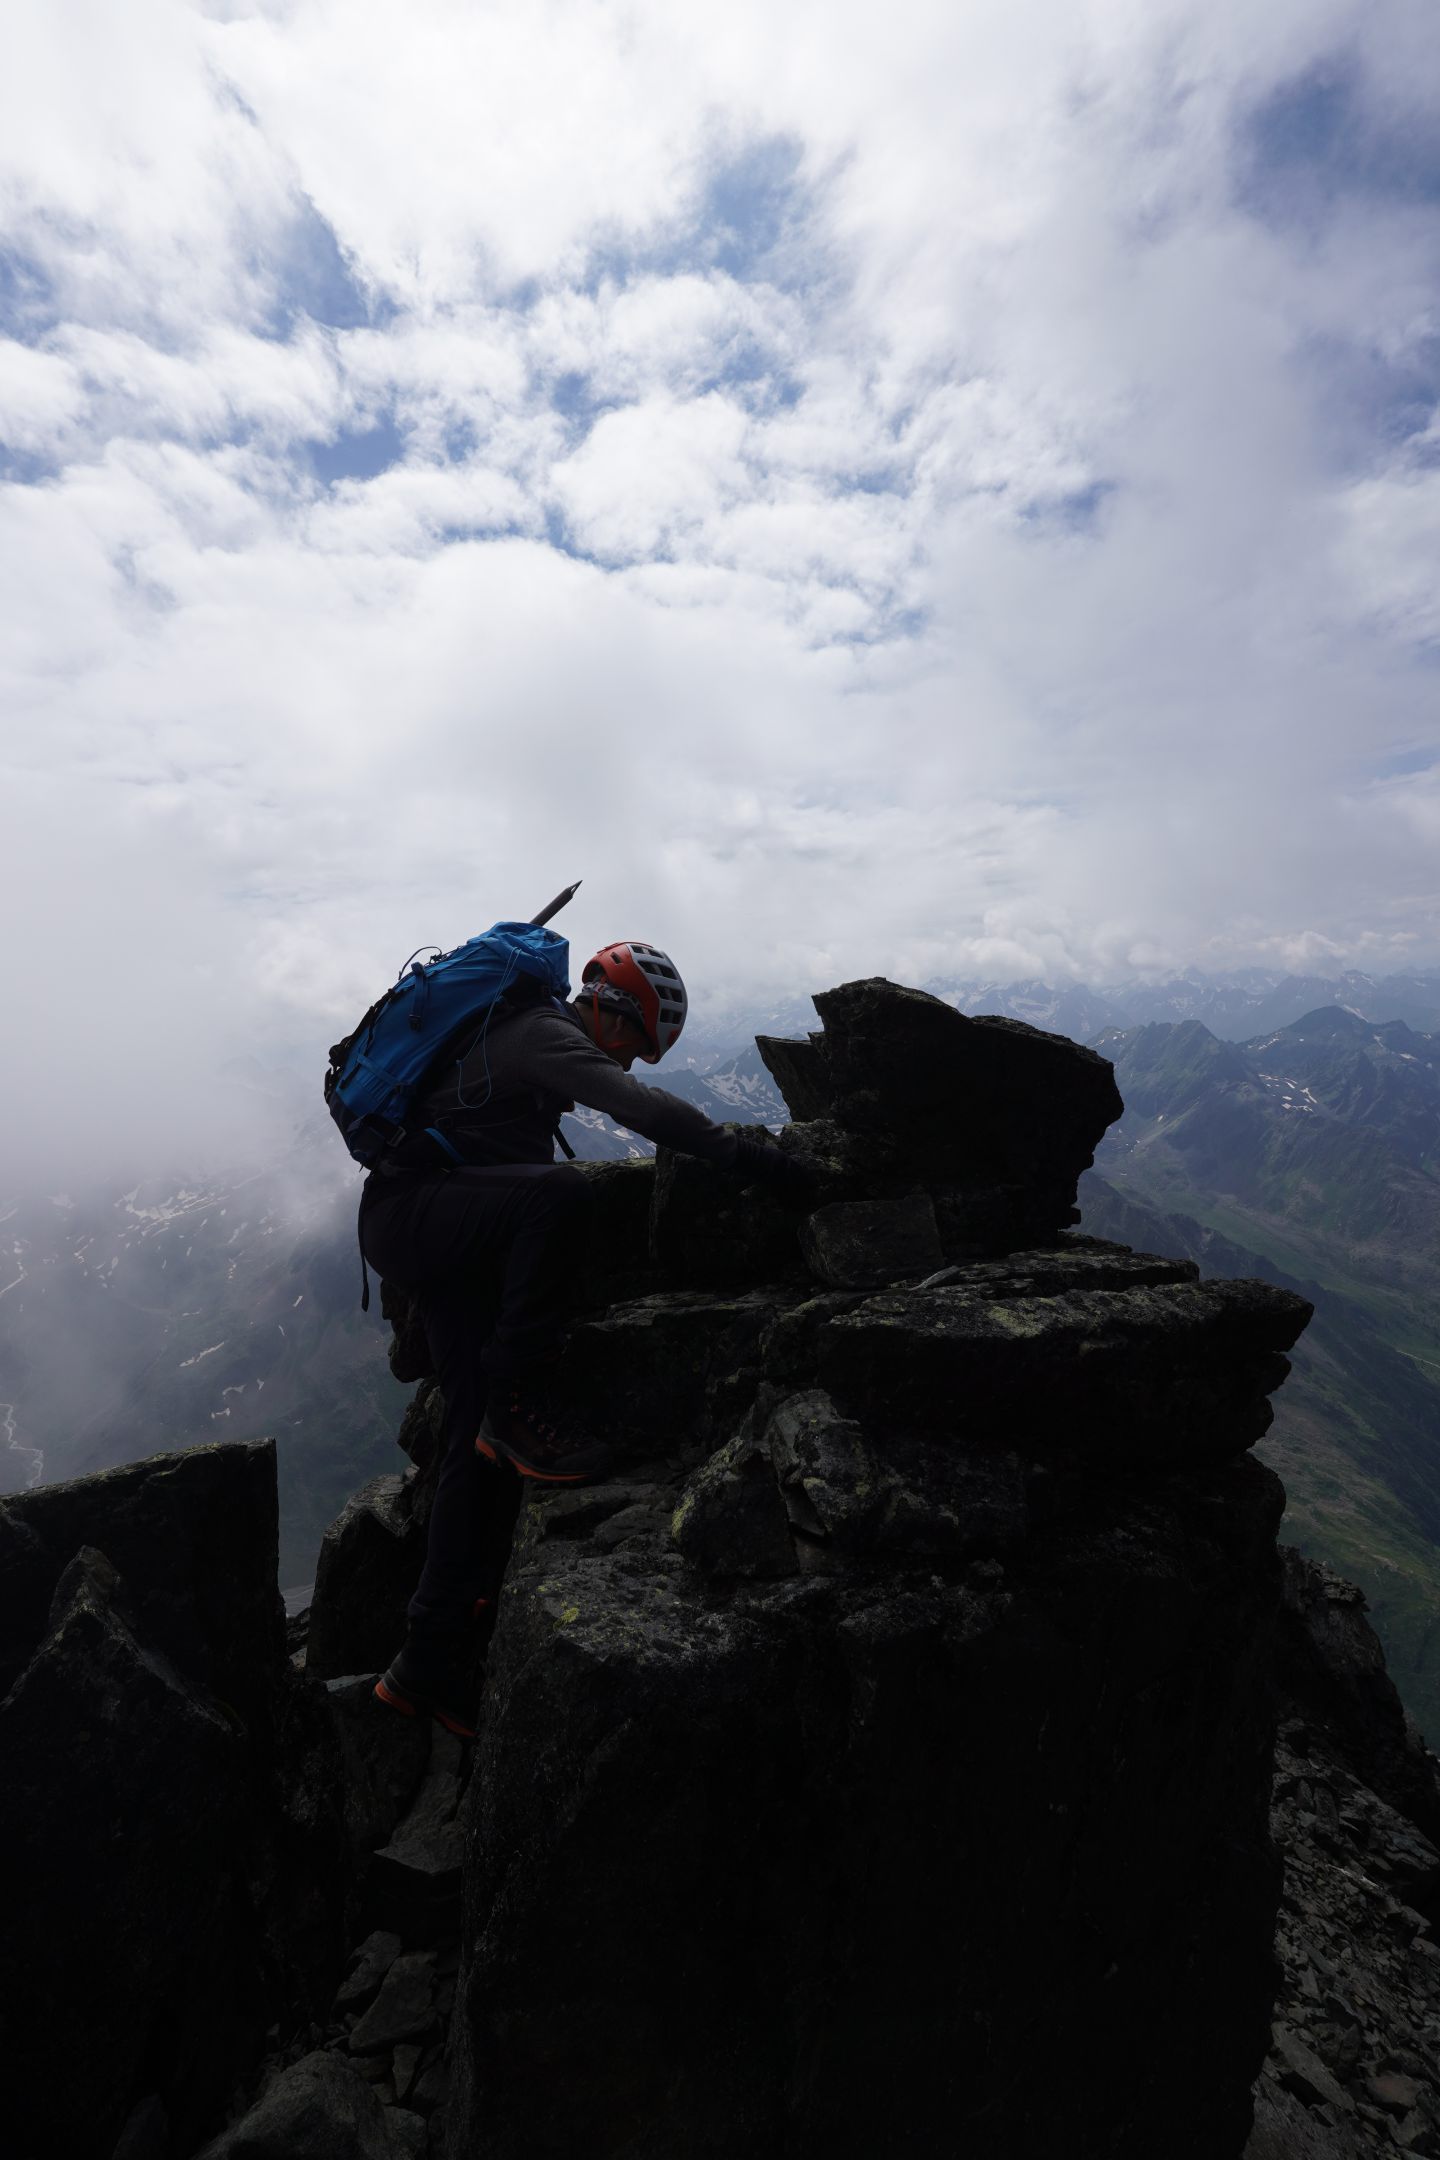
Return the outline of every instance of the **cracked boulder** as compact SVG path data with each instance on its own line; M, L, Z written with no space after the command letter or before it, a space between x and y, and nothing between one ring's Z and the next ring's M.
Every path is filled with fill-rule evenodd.
M451 2138L496 2160L687 2155L998 2152L1010 2159L1209 2160L1241 2149L1268 2030L1276 1872L1267 1832L1268 1644L1278 1600L1278 1485L1248 1457L1136 1490L1118 1484L1067 1523L1063 1543L1031 1536L1000 1559L950 1555L915 1566L869 1552L834 1570L764 1578L691 1562L670 1533L663 1481L623 1545L543 1535L548 1502L525 1509L495 1644L468 1831L463 1959L452 2040ZM812 1450L797 1429L788 1450L848 1506L860 1496L843 1434ZM734 1480L738 1507L766 1489L760 1450L722 1448L690 1493Z
M1273 1415L1268 1397L1290 1370L1286 1357L1313 1310L1304 1299L1265 1283L1223 1281L987 1299L963 1280L925 1294L877 1296L829 1319L818 1331L817 1375L845 1413L886 1428L951 1431L971 1449L995 1449L1103 1469L1232 1454L1264 1435Z
M405 1636L407 1606L423 1565L433 1476L413 1469L401 1474L382 1474L360 1488L326 1531L319 1554L309 1619L305 1670L318 1678L330 1678L384 1670Z
M288 1665L276 1580L277 1520L273 1445L200 1447L7 1501L4 1542L15 1566L0 1583L0 1625L13 1671L0 1708L0 1840L24 1859L25 1895L12 1901L0 1985L0 2017L26 2073L8 2105L6 2132L16 2152L108 2160L123 2134L135 2146L146 2121L164 2121L175 2152L193 2150L273 2019L302 2023L328 2000L342 1953L350 1887L337 1750L322 1699Z
M556 1407L572 1410L576 1425L608 1442L622 1471L657 1458L712 1448L736 1430L754 1398L759 1376L761 1341L779 1312L802 1294L795 1291L678 1291L620 1304L575 1327L554 1378Z
M436 1726L431 1733L428 1768L412 1805L387 1842L376 1851L367 1882L367 1903L383 1926L396 1929L409 1946L433 1944L453 1938L458 1928L463 1837L457 1817L461 1796L462 1741Z
M259 2099L238 2121L208 2144L196 2160L395 2160L396 2149L384 2109L368 2081L332 2052L315 2051L280 2072Z
M823 1390L809 1390L783 1399L770 1418L764 1434L791 1524L800 1538L838 1555L959 1555L1003 1553L1026 1533L1027 1511L1023 1469L1014 1455L983 1455L920 1435L868 1435L857 1422L841 1417Z
M746 1432L727 1443L689 1479L672 1517L671 1532L676 1548L700 1570L718 1577L776 1578L796 1572L796 1561L784 1505L769 1447L757 1441Z
M938 1239L946 1260L956 1261L1042 1242L1076 1220L1076 1185L1105 1130L1123 1111L1110 1064L1093 1051L1019 1022L993 1017L968 1018L939 998L872 977L815 996L824 1031L794 1042L760 1037L757 1044L795 1119L794 1138L820 1165L829 1204L875 1201L919 1185L931 1195ZM822 1244L811 1258L822 1280L836 1284L887 1278L835 1272ZM922 1271L902 1264L893 1275Z
M833 1203L811 1212L800 1233L801 1248L814 1276L829 1287L843 1289L875 1287L905 1277L923 1277L940 1268L944 1261L934 1203L928 1193L918 1192L880 1200Z
M324 1688L341 1754L347 1834L357 1864L363 1865L371 1852L387 1840L410 1806L425 1775L430 1755L428 1720L402 1717L376 1699L373 1673L332 1679Z
M823 1059L831 1115L847 1131L867 1137L932 1178L980 1183L1073 1181L1123 1107L1109 1061L1069 1040L1008 1019L966 1017L939 998L877 978L848 983L814 998L824 1026Z

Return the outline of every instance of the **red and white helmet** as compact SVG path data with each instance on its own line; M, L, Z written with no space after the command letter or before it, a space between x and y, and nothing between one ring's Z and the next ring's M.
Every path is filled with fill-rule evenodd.
M618 941L602 947L585 965L581 977L582 987L606 983L632 1001L638 1010L641 1024L653 1047L641 1054L645 1062L656 1063L674 1043L683 1028L688 1007L687 993L679 972L666 954L654 946L636 941Z

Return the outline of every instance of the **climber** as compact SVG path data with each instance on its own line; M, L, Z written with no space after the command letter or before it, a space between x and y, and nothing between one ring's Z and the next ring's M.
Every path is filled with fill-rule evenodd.
M585 1239L590 1187L579 1169L553 1161L561 1114L579 1102L628 1129L803 1203L812 1177L804 1161L764 1140L725 1131L687 1101L629 1077L634 1060L657 1064L681 1034L688 1005L683 981L667 956L646 943L622 941L601 948L584 967L579 993L566 1005L541 996L495 1012L468 1052L429 1087L413 1125L442 1136L457 1163L428 1142L419 1157L372 1171L361 1204L361 1236L364 1255L386 1282L415 1296L445 1407L445 1446L430 1517L426 1563L410 1606L406 1643L375 1689L381 1699L408 1713L427 1710L453 1731L471 1733L476 1649L492 1622L523 1478L555 1486L594 1482L609 1470L608 1451L546 1405L546 1376L562 1344Z

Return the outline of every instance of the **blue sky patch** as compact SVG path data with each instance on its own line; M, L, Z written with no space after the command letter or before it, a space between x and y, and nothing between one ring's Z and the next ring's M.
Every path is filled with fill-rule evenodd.
M478 445L478 433L473 423L466 418L449 422L444 430L443 441L446 462L453 464L464 464L474 455Z
M1024 504L1018 515L1028 525L1093 537L1098 530L1101 513L1106 502L1116 491L1116 482L1097 479L1083 487L1052 496L1034 499Z
M867 648L915 640L924 634L930 623L930 612L927 608L912 606L898 606L891 604L874 611L869 623L861 628L829 633L819 642L829 645Z
M1410 443L1430 429L1440 405L1440 337L1419 338L1407 352L1387 354L1366 337L1361 324L1352 340L1331 336L1309 340L1297 359L1316 407L1325 457L1334 470L1347 474L1372 466L1378 448L1383 454ZM1410 453L1421 463L1431 461L1423 444Z
M697 395L716 390L734 396L749 412L760 414L793 407L804 394L804 384L757 339L744 332L734 337L719 358L715 371L700 382Z
M1440 747L1433 746L1396 753L1375 761L1370 768L1375 779L1390 779L1410 776L1430 771L1440 760Z
M801 176L802 148L791 137L764 137L717 165L706 178L699 196L684 213L645 243L616 238L593 249L582 289L595 294L607 283L622 286L642 276L707 275L719 270L741 284L766 284L796 294L809 293L833 276L833 267L813 240L813 191Z
M537 385L536 393L565 423L566 448L574 450L585 440L598 419L608 412L616 409L626 401L598 395L594 392L592 375L582 370L567 370L554 377L548 384L542 379Z
M554 504L547 506L544 514L545 540L551 548L573 560L580 561L599 567L605 567L600 558L577 543L561 510Z
M1344 194L1410 205L1440 202L1440 138L1418 117L1380 110L1369 96L1361 67L1352 55L1340 54L1279 86L1246 116L1239 131L1239 198L1243 206L1270 223L1317 225Z
M567 371L556 378L550 390L550 402L553 409L568 420L589 417L597 408L590 391L590 378L585 372Z
M312 439L303 445L317 477L328 487L345 480L365 480L373 478L403 460L405 453L405 439L393 416L386 415L367 428L341 430L334 438L324 441Z
M267 328L270 336L286 342L305 319L338 330L384 325L395 318L398 309L383 295L370 295L352 274L334 231L307 197L303 199L287 238L285 252L269 265L276 277L276 297Z
M52 280L42 265L23 251L0 247L0 333L18 342L31 344L56 324L59 318Z
M0 442L0 484L21 485L35 485L58 474L60 468L51 460Z
M840 492L849 493L906 495L909 490L909 476L899 464L887 464L858 469L850 474L842 484Z
M778 137L758 142L718 168L707 183L698 218L699 231L706 236L711 262L741 283L757 280L788 238L805 207L804 192L799 180L801 146L790 138Z

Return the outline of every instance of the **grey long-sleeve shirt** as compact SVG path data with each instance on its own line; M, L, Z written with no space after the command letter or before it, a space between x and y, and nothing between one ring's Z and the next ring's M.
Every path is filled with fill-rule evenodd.
M552 1160L554 1130L562 1113L579 1103L599 1111L631 1132L729 1169L736 1163L737 1139L685 1100L635 1080L596 1045L572 1007L540 1004L495 1015L489 1028L426 1094L416 1123L437 1126L468 1161L496 1163Z

